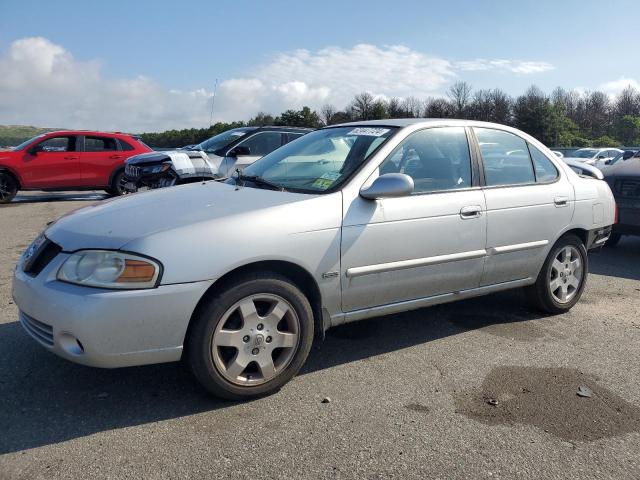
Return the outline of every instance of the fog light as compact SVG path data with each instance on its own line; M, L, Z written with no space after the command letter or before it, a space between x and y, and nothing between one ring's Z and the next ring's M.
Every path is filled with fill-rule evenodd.
M57 341L60 346L66 353L77 356L84 354L84 348L80 340L75 337L69 333L65 332L57 336Z

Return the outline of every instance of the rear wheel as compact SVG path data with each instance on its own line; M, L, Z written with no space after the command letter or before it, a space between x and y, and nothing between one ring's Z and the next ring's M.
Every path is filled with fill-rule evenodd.
M582 242L577 236L569 234L558 240L551 250L539 274L535 284L527 288L527 293L532 304L536 308L546 312L556 314L568 311L577 303L581 296L585 286L588 270L588 259L586 250Z
M13 176L5 172L0 172L0 203L8 203L12 201L16 195L18 191L18 184Z
M109 194L113 196L119 196L125 193L123 181L124 175L124 171L118 171L113 177L111 185L106 191Z
M303 365L312 346L314 325L311 307L303 293L286 278L279 275L266 273L245 277L230 285L206 302L195 316L186 341L188 362L195 376L204 387L216 396L234 400L246 399L275 392L293 377Z
M622 236L618 233L611 233L610 238L606 241L605 246L606 247L615 247L619 242Z

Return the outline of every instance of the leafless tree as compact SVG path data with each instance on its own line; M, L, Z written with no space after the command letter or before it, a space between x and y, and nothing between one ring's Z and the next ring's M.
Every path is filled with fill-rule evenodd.
M321 121L325 124L323 125L328 125L332 124L332 120L336 112L336 108L331 104L327 103L322 106L320 111Z
M401 99L396 97L392 97L387 104L387 113L390 118L400 118L404 117L402 108Z
M618 117L621 118L628 115L640 116L640 93L633 86L629 85L617 96L615 103L615 112Z
M371 119L374 102L374 96L367 92L363 92L356 95L352 101L350 108L352 115L355 120L367 120Z
M472 89L471 85L464 81L460 81L453 84L448 90L447 95L454 107L455 116L459 118L465 118L467 109L471 95Z
M454 108L452 104L445 98L439 97L430 97L425 101L424 116L427 118L443 118L452 117L454 114Z

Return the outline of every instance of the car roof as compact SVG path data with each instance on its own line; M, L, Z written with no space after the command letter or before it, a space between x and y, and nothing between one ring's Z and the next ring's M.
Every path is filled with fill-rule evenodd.
M309 132L315 130L312 128L300 127L278 126L259 126L261 127L256 127L256 129L261 131L266 130L279 130L295 132Z
M97 135L107 135L116 136L120 135L130 137L137 138L137 135L116 131L118 132L110 132L90 130L55 130L57 131L44 132L44 135Z
M350 122L328 126L327 128L346 126L378 126L397 127L402 128L412 126L421 125L428 126L441 125L480 126L504 129L510 129L506 125L494 123L471 120L444 118L404 118L402 119L393 119L373 120Z

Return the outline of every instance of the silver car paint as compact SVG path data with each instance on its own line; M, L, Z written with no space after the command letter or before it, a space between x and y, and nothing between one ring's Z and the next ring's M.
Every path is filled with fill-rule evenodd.
M487 123L449 120L389 120L363 123L370 125L395 125L402 128L337 192L324 195L306 195L232 186L211 182L158 190L101 203L60 219L45 234L68 251L86 248L124 249L157 258L165 267L161 286L154 290L122 292L104 291L63 284L55 279L55 270L64 257L60 256L36 279L23 275L18 267L14 280L14 295L19 309L54 327L54 333L81 330L90 349L73 361L108 367L179 359L181 344L197 301L212 282L238 267L263 260L281 260L303 267L317 281L328 325L434 304L532 283L550 247L565 232L576 227L588 230L613 224L614 202L605 182L581 178L538 141L519 131L499 125L491 126L518 134L542 150L560 171L560 180L553 184L468 190L365 201L358 193L378 176L378 166L407 135L421 128L450 125L483 126ZM157 310L149 311L150 297L156 295L155 300L168 307L160 330L156 328ZM126 341L119 335L128 321L136 327ZM478 215L464 220L461 213L476 210ZM196 285L182 296L176 292L188 285ZM567 197L566 205L555 205L556 197ZM144 338L147 333L155 340L150 343ZM126 297L126 307L116 307ZM166 341L157 338L165 330Z

